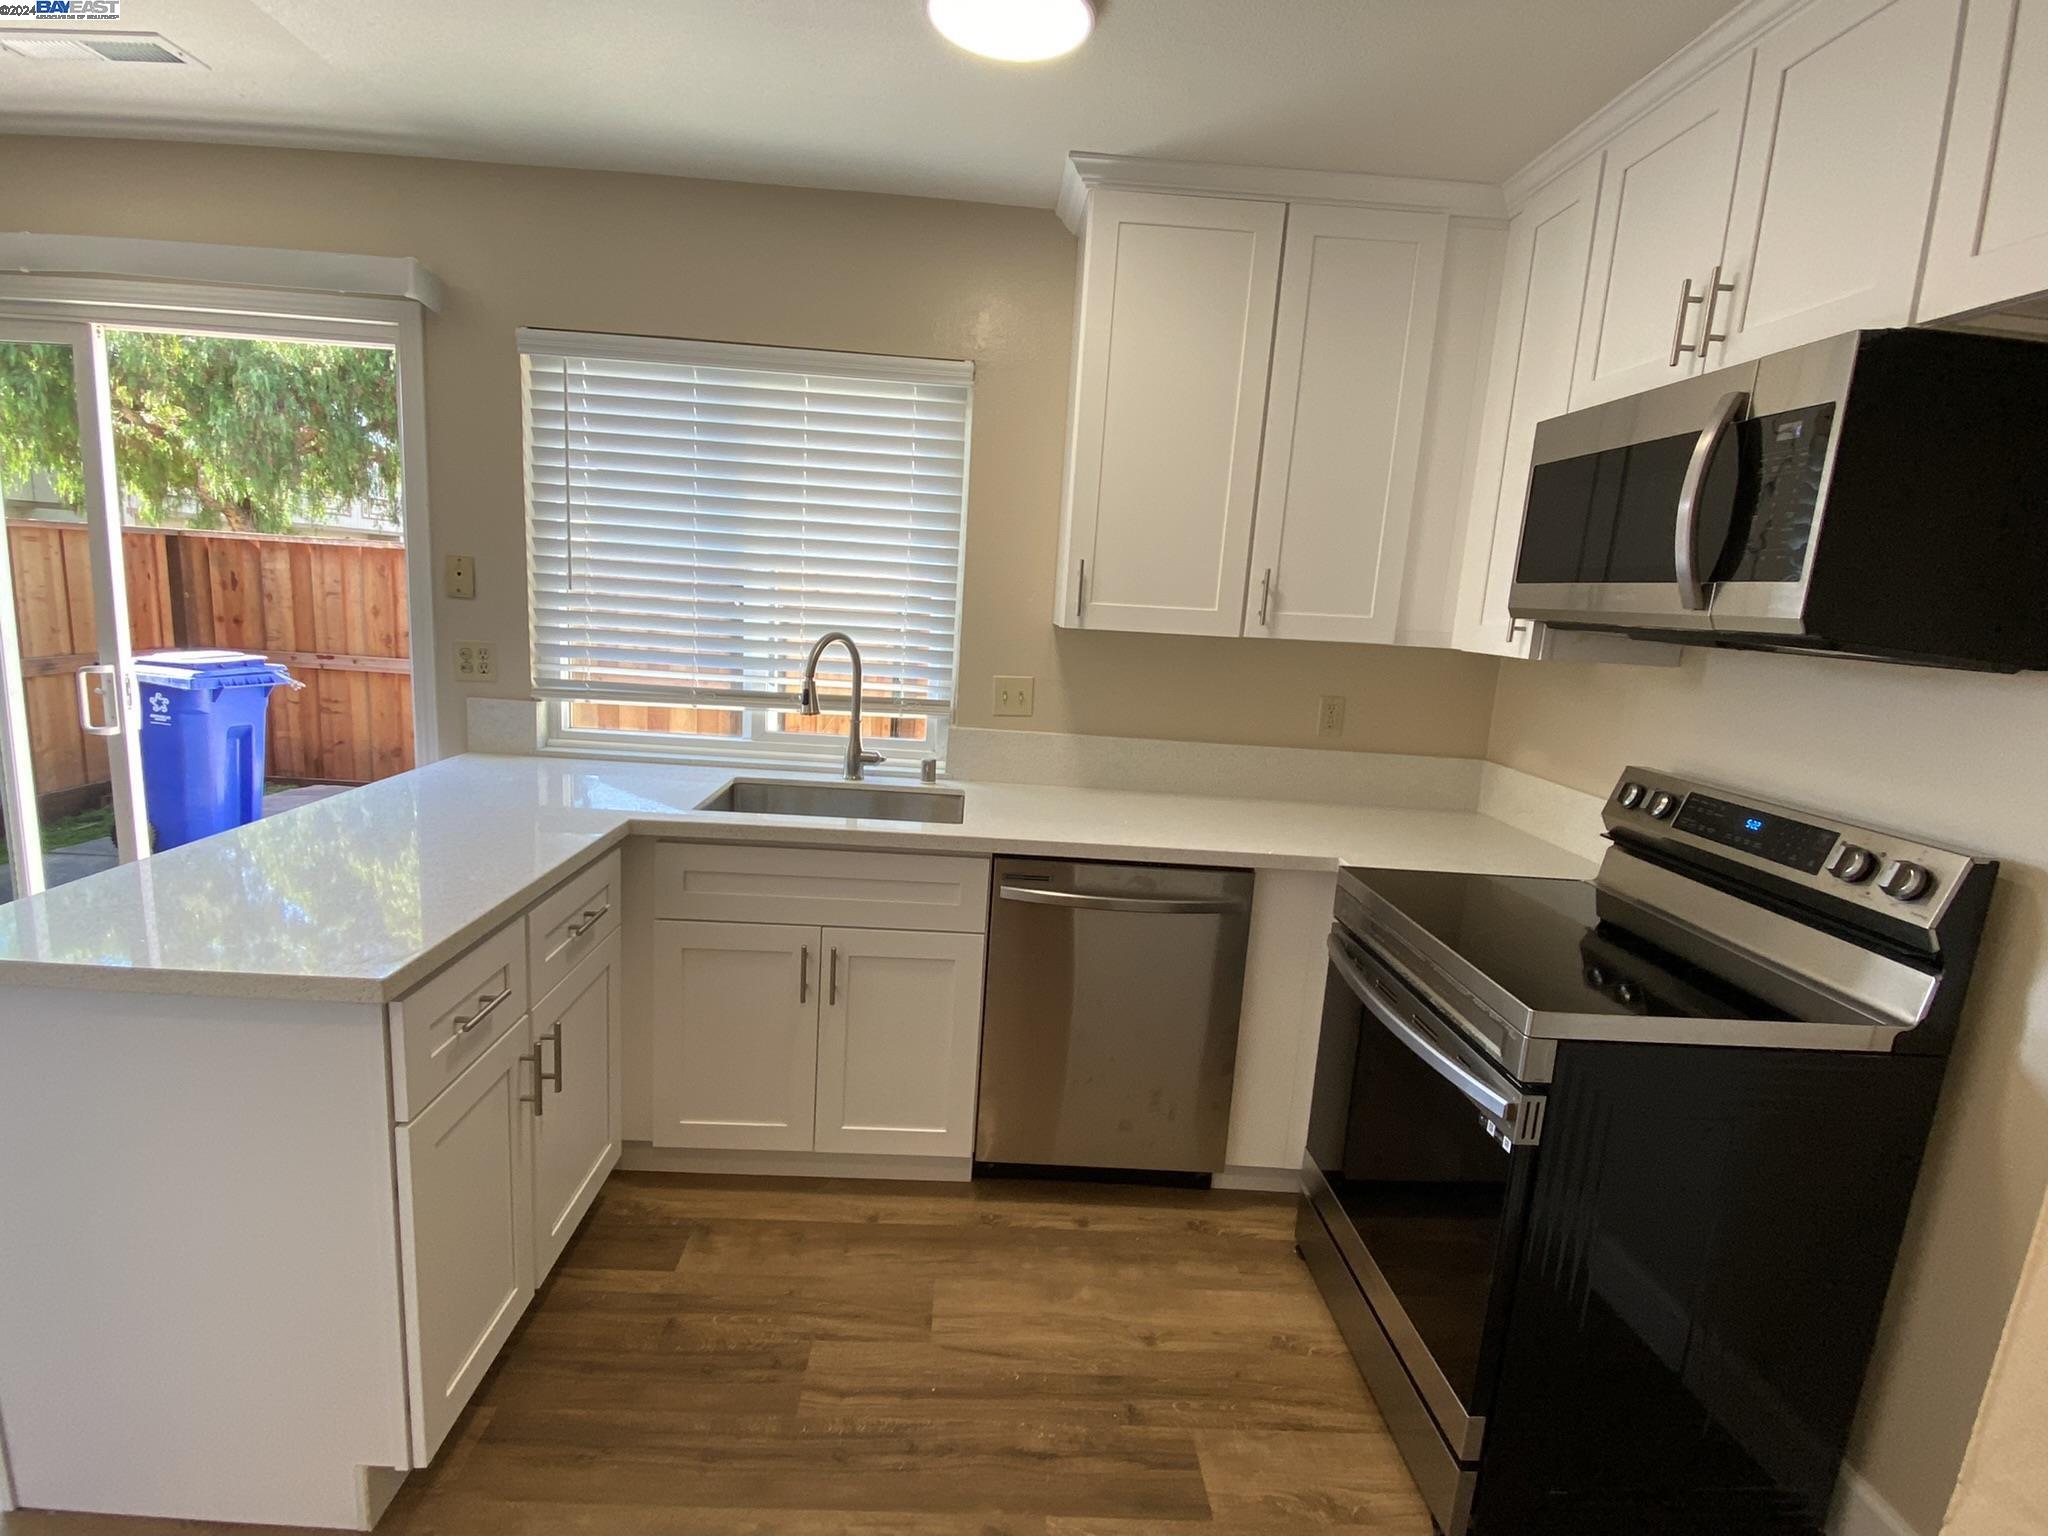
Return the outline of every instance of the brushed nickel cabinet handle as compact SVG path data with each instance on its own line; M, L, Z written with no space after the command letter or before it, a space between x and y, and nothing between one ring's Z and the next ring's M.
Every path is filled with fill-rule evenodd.
M1723 267L1717 264L1712 272L1705 295L1705 305L1697 350L1704 361L1706 349L1714 343L1726 343L1729 339L1729 332L1714 332L1714 322L1721 294L1733 295L1735 284L1723 280Z
M810 960L810 952L807 945L800 949L800 974L799 997L800 1004L808 1001L808 979Z
M1699 352L1699 346L1684 342L1684 336L1688 314L1693 306L1705 304L1707 296L1704 292L1695 295L1689 274L1682 281L1680 302L1675 322L1668 366L1677 367L1683 354Z
M1087 599L1087 563L1085 557L1080 559L1076 584L1076 619L1080 619L1084 613Z
M544 1095L542 1089L545 1078L540 1066L539 1042L536 1040L534 1052L521 1055L518 1059L521 1064L531 1064L534 1070L534 1091L532 1095L520 1094L517 1102L533 1105L533 1115L538 1118L544 1114Z
M839 956L839 950L835 945L830 951L828 1005L837 1006Z
M1264 573L1262 585L1262 592L1259 610L1259 623L1261 627L1269 627L1269 614L1273 573L1269 567Z
M607 901L594 909L587 909L580 915L580 920L569 925L567 931L571 938L580 938L594 927L611 911L611 903Z
M453 1021L456 1034L467 1034L477 1028L484 1020L510 997L512 989L508 986L490 998L478 998L479 1005L474 1013L466 1017L458 1016Z
M536 1069L540 1079L551 1083L558 1095L563 1089L563 1045L562 1036L563 1020L558 1018L548 1033L536 1041ZM554 1066L552 1072L542 1072L539 1068L539 1058L540 1046L543 1041L551 1041L554 1048Z

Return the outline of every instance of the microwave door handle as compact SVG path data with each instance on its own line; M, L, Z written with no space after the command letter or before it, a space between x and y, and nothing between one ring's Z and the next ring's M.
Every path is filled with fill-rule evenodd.
M1426 1065L1457 1089L1469 1102L1496 1121L1513 1124L1523 1101L1520 1095L1506 1093L1485 1080L1402 1016L1350 959L1333 932L1328 941L1331 963L1372 1015Z
M1725 393L1716 403L1708 421L1696 440L1681 487L1674 532L1674 565L1681 609L1700 612L1709 606L1700 566L1697 539L1699 503L1708 469L1721 442L1746 403L1747 395L1740 391Z

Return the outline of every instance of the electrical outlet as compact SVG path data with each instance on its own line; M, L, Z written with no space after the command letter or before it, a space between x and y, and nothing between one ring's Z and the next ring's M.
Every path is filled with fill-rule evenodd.
M455 645L456 675L460 677L487 679L496 675L492 646L466 642Z
M1325 695L1320 698L1317 719L1316 733L1319 738L1337 738L1343 735L1346 699L1342 696Z
M474 557L463 555L450 555L446 562L446 595L452 599L473 599L476 594Z
M474 677L476 673L475 646L471 644L459 644L455 647L456 675L460 677Z
M1030 716L1034 713L1035 679L1027 676L996 676L993 713L998 716Z
M495 666L492 646L485 644L474 645L476 676L481 679L489 679L495 676Z

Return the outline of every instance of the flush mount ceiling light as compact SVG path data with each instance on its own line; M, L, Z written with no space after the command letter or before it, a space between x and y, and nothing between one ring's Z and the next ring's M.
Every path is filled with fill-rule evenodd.
M943 36L968 52L1007 62L1038 62L1073 52L1089 35L1095 23L1095 8L1090 0L926 0L929 19Z

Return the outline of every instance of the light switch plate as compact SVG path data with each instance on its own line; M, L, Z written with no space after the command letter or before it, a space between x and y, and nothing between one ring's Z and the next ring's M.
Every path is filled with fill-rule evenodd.
M993 713L997 716L1030 716L1034 713L1035 691L1035 679L1028 676L997 676L994 680L995 687Z
M1316 734L1320 738L1337 738L1343 735L1346 699L1342 696L1325 695L1320 697L1317 718Z
M473 599L476 594L474 557L463 555L450 555L446 562L446 595L452 599Z

